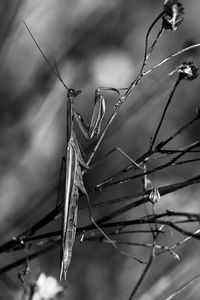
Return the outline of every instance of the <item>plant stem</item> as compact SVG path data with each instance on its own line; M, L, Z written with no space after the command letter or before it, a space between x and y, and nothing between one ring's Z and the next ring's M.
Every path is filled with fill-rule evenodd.
M181 80L180 76L179 76L171 92L168 100L165 107L159 123L155 133L153 139L152 138L151 148L153 148L154 144L160 129L162 124L168 108L172 100L172 98Z

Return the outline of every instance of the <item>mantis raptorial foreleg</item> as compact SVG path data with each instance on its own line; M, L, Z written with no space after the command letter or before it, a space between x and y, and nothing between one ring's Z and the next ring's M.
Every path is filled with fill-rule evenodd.
M106 109L104 97L101 94L101 90L107 90L116 92L119 96L119 90L111 87L107 88L108 87L100 87L95 90L95 94L94 107L92 116L90 124L84 121L83 117L79 113L75 112L74 113L75 118L83 134L87 140L92 139L93 136L97 137L97 139L100 132L101 126L105 113Z

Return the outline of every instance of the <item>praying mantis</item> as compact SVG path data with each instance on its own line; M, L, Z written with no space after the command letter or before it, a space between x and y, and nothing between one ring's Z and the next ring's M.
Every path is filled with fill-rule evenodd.
M65 187L65 196L63 212L62 232L61 251L61 261L60 280L62 277L63 272L66 280L66 275L71 261L73 244L74 244L75 238L77 219L77 211L78 207L77 203L79 196L79 191L87 197L90 219L104 237L110 241L109 237L101 229L94 220L91 213L90 201L86 190L84 186L82 173L82 169L89 169L89 166L84 161L76 136L74 129L74 121L75 119L86 139L91 139L95 134L97 138L100 131L101 124L105 114L105 101L98 88L95 93L95 103L91 122L89 126L84 122L82 116L74 111L74 98L79 95L81 91L80 90L68 89L67 96L67 139L66 162ZM115 248L117 247L111 240L111 242Z
M89 216L92 223L105 238L117 249L119 249L118 247L97 224L91 214L91 207L89 198L83 182L83 170L89 169L88 164L84 161L82 153L77 140L74 128L74 120L77 123L81 131L86 139L91 139L96 135L97 139L100 132L101 126L105 113L105 99L101 94L101 90L110 90L119 94L119 90L114 88L97 88L95 92L95 100L93 112L90 125L85 122L80 114L75 111L74 106L74 100L82 91L70 88L65 84L58 70L57 66L53 67L47 59L45 55L25 22L23 22L34 42L50 68L63 85L67 91L67 95L66 132L66 154L64 159L65 163L65 185L64 202L62 214L62 226L60 260L60 279L61 281L64 274L64 279L66 279L67 272L71 261L72 253L72 249L74 244L76 232L78 203L79 193L80 192L86 196L88 202Z
M79 197L79 190L86 196L88 204L89 214L90 220L98 230L111 244L115 248L121 252L121 253L130 257L127 253L121 251L114 241L110 240L106 233L100 228L93 218L91 212L91 207L89 197L83 183L82 168L87 170L90 167L84 161L76 136L74 129L74 121L75 119L86 139L91 139L94 135L98 138L105 113L105 102L104 98L101 94L101 89L106 90L111 90L120 93L116 88L97 88L95 92L95 103L90 125L85 122L80 114L77 113L74 109L74 99L82 92L79 90L71 89L67 88L67 139L66 162L65 187L65 196L63 212L62 232L61 251L61 258L60 281L64 272L65 279L71 261L73 244L74 244L75 238L77 219L77 214L78 206L77 202ZM119 150L123 155L127 156L119 147L114 150ZM63 81L58 72L57 74L62 82ZM131 159L132 162L136 163Z

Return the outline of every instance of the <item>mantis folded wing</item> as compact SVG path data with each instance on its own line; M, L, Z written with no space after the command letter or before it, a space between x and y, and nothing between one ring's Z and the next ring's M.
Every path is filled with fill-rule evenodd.
M78 206L77 202L79 197L79 189L83 194L87 194L83 183L82 176L81 166L86 167L82 159L79 155L80 150L75 136L72 134L67 146L66 159L66 168L65 191L65 197L63 210L62 225L61 251L61 258L60 281L64 271L64 277L66 280L66 274L71 260L72 254L72 250L75 239L76 228L77 222L77 212Z

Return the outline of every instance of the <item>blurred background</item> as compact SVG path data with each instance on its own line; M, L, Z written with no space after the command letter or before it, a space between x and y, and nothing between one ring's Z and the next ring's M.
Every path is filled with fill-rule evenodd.
M126 1L114 0L83 0L49 0L41 1L3 0L0 4L0 100L0 169L0 238L1 244L24 230L55 207L61 160L65 152L66 91L50 70L30 36L23 23L25 21L41 47L51 62L56 61L63 79L69 87L83 90L76 100L76 110L82 114L86 120L90 120L94 102L94 92L97 87L102 86L119 88L128 86L138 73L143 59L145 35L149 26L162 10L163 0ZM199 49L197 48L174 59L143 79L121 108L120 112L112 124L93 162L97 161L114 147L119 147L135 160L148 149L150 140L155 130L168 95L175 81L176 75L170 77L167 75L185 60L192 60L199 66ZM144 266L121 255L107 243L87 242L81 244L77 241L74 247L73 256L67 279L63 299L93 299L97 300L112 299L118 300L127 299ZM176 261L168 254L158 257L137 295L136 299L145 300L156 300L168 295L179 286L197 274L199 269L199 241L190 241L176 251L182 260ZM200 2L196 0L182 2L185 8L185 20L176 32L166 32L157 46L148 65L153 66L169 55L184 47L200 42ZM193 82L185 82L181 84L176 93L160 133L158 140L167 137L192 118L199 103L199 78ZM199 211L199 189L197 185L163 197L157 211L168 209L183 211ZM115 153L85 176L86 189L89 189L129 163L120 153ZM161 186L185 180L198 174L199 164L163 171L151 177L153 186ZM30 262L32 280L36 278L41 271L58 278L59 274L59 248ZM20 292L23 287L17 276L17 268L0 277L0 299L21 299ZM124 185L119 185L97 193L91 193L90 197L93 202L118 197L141 190L141 180ZM195 124L171 144L172 147L182 147L199 139L199 125ZM104 92L107 110L103 126L112 112L117 96L111 92ZM128 246L125 250L141 259L147 260L149 253L148 249ZM24 255L23 251L1 254L1 267ZM198 283L176 299L199 299L199 285ZM90 143L85 141L77 127L77 136L88 157L96 142L94 138ZM130 241L151 242L151 234L130 236ZM122 216L128 219L145 215L143 207ZM80 210L78 224L83 225L88 223L88 214L86 210ZM45 228L47 232L60 229L60 218ZM168 245L181 239L181 235L172 233L167 236ZM105 210L94 210L94 216L98 217L112 209L107 206ZM161 23L154 28L153 35L160 29ZM80 207L85 205L85 200L81 196ZM162 243L167 243L164 237Z

